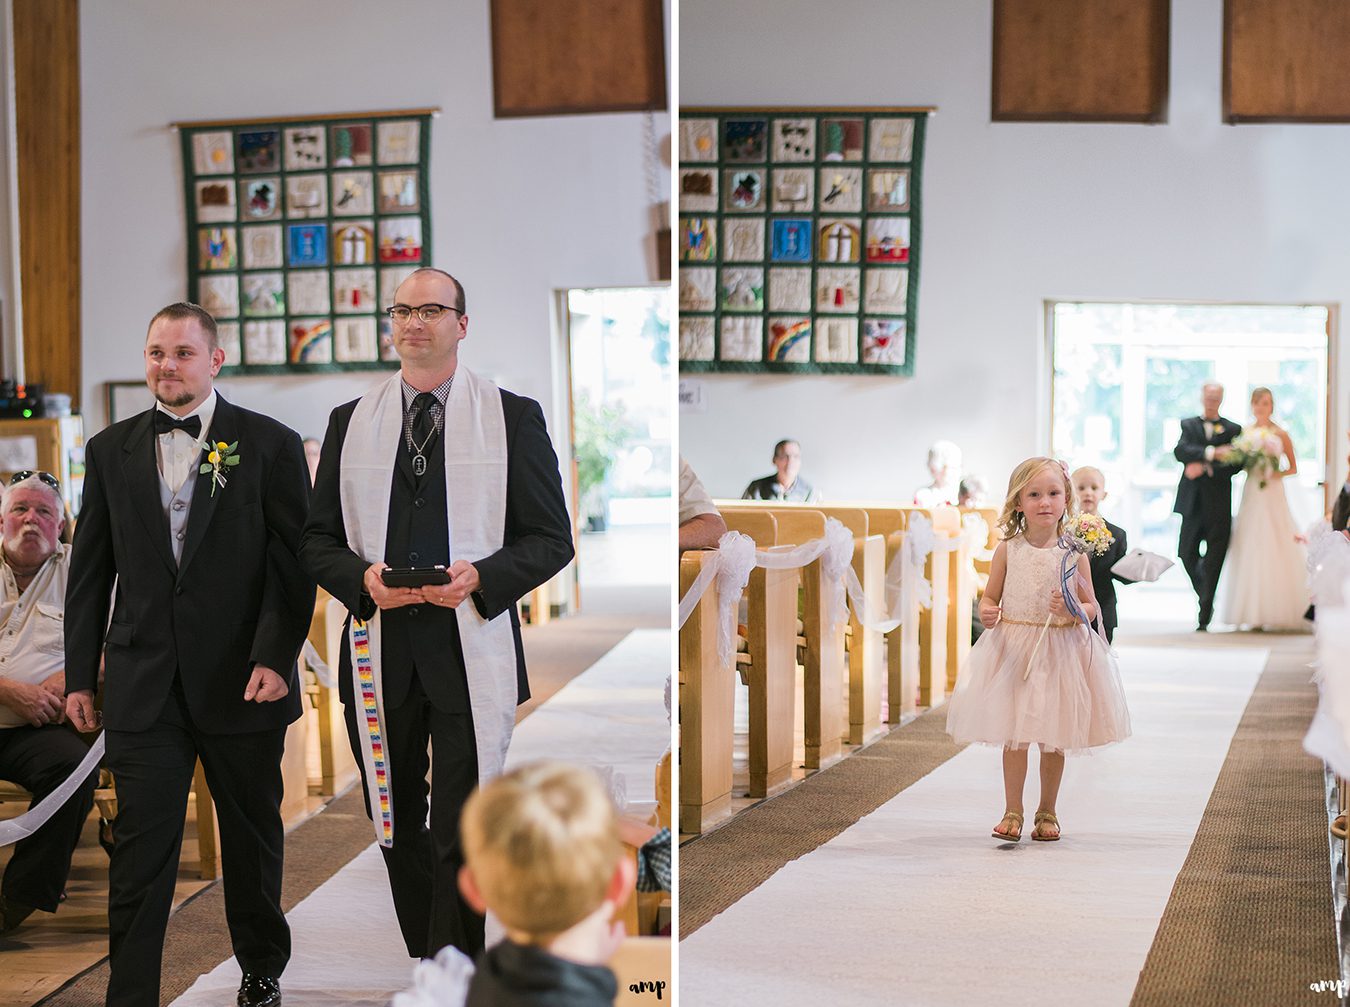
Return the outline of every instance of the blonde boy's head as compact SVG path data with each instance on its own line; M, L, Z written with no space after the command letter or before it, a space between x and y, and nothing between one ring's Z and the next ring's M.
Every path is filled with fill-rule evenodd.
M596 911L604 903L622 853L614 807L600 780L589 771L557 762L536 762L508 772L476 791L463 808L461 827L466 867L483 901L509 929L543 941L566 930Z
M1072 474L1071 479L1080 510L1085 513L1096 514L1100 504L1107 496L1105 476L1099 469L1089 466L1077 468Z

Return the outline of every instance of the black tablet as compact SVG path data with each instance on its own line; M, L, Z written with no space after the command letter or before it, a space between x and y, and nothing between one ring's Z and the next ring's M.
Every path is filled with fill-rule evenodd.
M430 585L445 585L452 581L447 569L442 565L429 567L407 568L386 568L381 571L381 579L385 586L392 587L415 588Z

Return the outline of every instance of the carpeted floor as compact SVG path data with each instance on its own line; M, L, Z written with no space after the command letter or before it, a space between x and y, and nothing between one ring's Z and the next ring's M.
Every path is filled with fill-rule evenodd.
M835 992L861 1002L972 1003L1039 989L1056 1002L1078 1002L1088 990L1098 1003L1233 1005L1317 1003L1307 984L1336 976L1320 764L1303 754L1300 742L1317 700L1307 667L1312 648L1309 638L1217 633L1132 640L1165 649L1140 665L1151 708L1126 746L1108 750L1065 781L1066 841L1045 850L1030 842L965 853L966 803L974 799L992 822L997 816L949 761L960 752L942 734L942 711L925 716L857 755L681 849L681 976L686 994L698 988L699 959L718 975L713 987L744 1002L815 1003ZM940 968L949 986L904 983L913 968L925 973L972 941L983 949L977 972ZM941 799L926 798L922 828L892 795L931 790L941 775ZM1052 910L1046 935L1067 967L1046 956L1030 907ZM814 980L784 1000L782 978L789 960ZM871 893L841 880L861 859L870 862ZM710 932L690 941L714 916L743 899L759 910L729 912ZM989 888L992 870L1004 875L1013 900ZM857 986L857 975L881 968L885 984ZM1022 962L1012 966L996 961L1000 944ZM1252 665L1253 647L1271 650L1270 660ZM990 856L995 850L1014 855L1002 868ZM949 836L941 850L931 846L934 832ZM1056 972L1073 973L1068 987L1057 983ZM790 892L775 891L791 876Z
M713 832L684 843L679 850L679 923L682 940L775 874L782 867L826 843L961 751L945 732L946 710L940 709L921 716L796 787L741 814Z
M1304 649L1283 644L1274 652L1237 729L1193 845L1176 882L1130 1007L1225 1007L1335 1003L1333 994L1311 992L1308 984L1339 976L1328 867L1327 830L1321 763L1303 752L1301 742L1317 704Z
M287 835L282 905L288 911L371 844L371 827L358 789L354 788L330 803L325 809ZM216 883L187 902L171 917L166 936L161 984L161 1004L167 1004L183 993L201 975L229 956L230 940L225 921L222 885ZM108 976L107 960L71 980L64 988L38 1002L45 1007L102 1007Z
M538 758L565 756L581 764L609 768L632 801L649 804L654 801L652 768L670 740L660 696L669 663L671 633L667 630L637 630L570 683L517 729L507 761L507 769ZM286 1007L385 1007L393 994L412 983L412 965L403 946L380 852L371 844L287 915L292 927L292 956L283 981ZM239 964L231 958L198 979L172 1007L212 1007L229 1002L239 981ZM360 906L361 926L354 926L352 908ZM487 939L493 940L494 928L490 921Z
M651 611L644 615L606 613L597 615L581 614L540 627L524 627L523 638L530 670L532 697L518 712L519 721L620 642L636 626L667 627L668 616ZM371 844L371 827L365 815L359 791L352 789L287 835L282 908L289 910ZM170 919L165 946L160 1003L166 1005L187 990L195 980L231 955L230 944L224 916L222 887L215 883L187 902ZM45 1007L98 1007L103 1003L109 969L105 961L74 976L65 986L37 1002ZM7 1004L0 993L0 1007L23 1007L27 1004ZM643 595L649 602L656 598L657 588Z

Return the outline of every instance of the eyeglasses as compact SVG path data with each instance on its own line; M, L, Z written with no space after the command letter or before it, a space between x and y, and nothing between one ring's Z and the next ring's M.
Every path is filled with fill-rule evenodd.
M396 304L385 310L388 315L395 323L402 325L406 324L415 312L423 323L430 324L438 320L447 312L461 313L459 309L436 303L430 303L414 307L400 304Z
M60 484L58 479L50 473L45 471L24 470L16 473L10 478L8 485L12 487L36 475L43 483L60 493Z

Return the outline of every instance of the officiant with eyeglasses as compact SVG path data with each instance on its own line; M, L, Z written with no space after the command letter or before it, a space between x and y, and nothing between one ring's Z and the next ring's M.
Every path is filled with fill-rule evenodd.
M459 836L460 810L475 786L501 772L518 704L530 698L515 602L561 570L572 559L571 523L565 507L558 464L538 402L499 388L460 363L457 349L469 332L464 291L458 280L440 269L420 268L402 282L388 310L401 370L361 398L333 410L324 441L300 557L308 570L347 610L338 674L351 747L362 773L366 802L385 861L400 929L411 958L431 957L450 944L472 957L484 947L484 920L462 899L456 879L463 862Z
M74 538L65 617L66 713L76 728L89 733L100 725L93 703L104 658L102 724L118 802L109 884L110 975L106 1003L112 1007L158 1005L164 938L174 894L189 791L199 758L216 805L220 833L225 907L233 951L243 972L238 1007L278 1007L279 979L291 955L290 931L280 904L284 844L281 760L288 725L302 715L295 663L313 616L314 584L301 569L297 553L308 506L309 482L300 436L270 417L231 404L213 388L224 357L213 317L197 305L177 302L152 318L144 347L145 374L157 404L94 435L86 445L83 502Z

